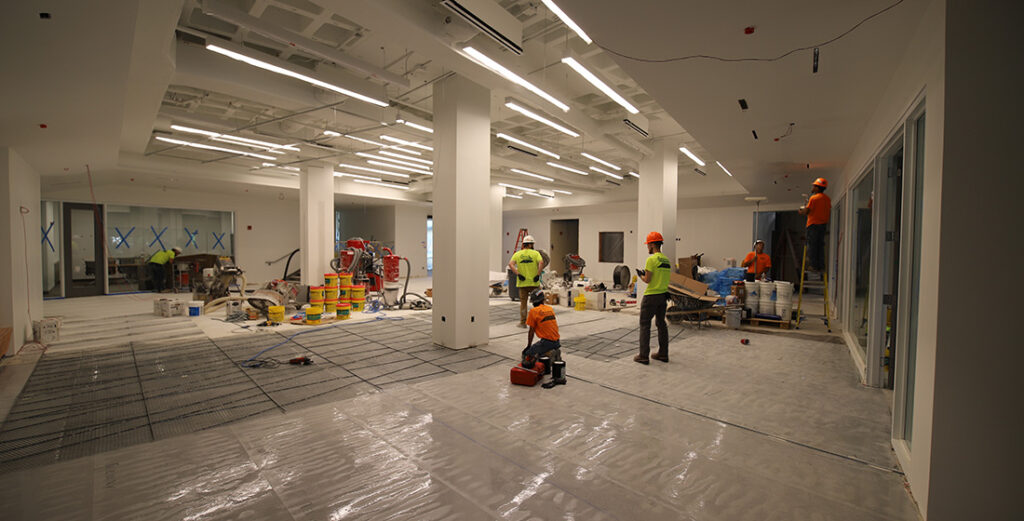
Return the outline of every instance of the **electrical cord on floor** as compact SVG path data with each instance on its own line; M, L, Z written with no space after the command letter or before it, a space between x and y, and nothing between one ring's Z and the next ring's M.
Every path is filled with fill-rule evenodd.
M321 327L312 328L307 330L298 332L288 337L283 341L279 343L262 350L250 358L238 363L243 367L274 367L268 366L262 363L258 363L261 359L261 355L286 344L290 342L295 338L304 334L321 331L341 326L356 325L369 323L386 320L391 321L400 321L405 319L402 317L389 317L378 311L380 315L371 319L355 322L350 322L346 321Z

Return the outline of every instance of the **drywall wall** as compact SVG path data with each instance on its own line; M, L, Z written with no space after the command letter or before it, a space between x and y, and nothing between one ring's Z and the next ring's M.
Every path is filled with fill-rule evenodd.
M218 193L119 183L95 187L96 197L98 203L226 211L234 212L235 226L234 240L235 260L244 271L250 284L257 284L283 276L284 260L277 260L299 247L299 206L297 197L282 194L278 196ZM57 186L49 190L44 187L43 198L48 200L74 202L91 202L88 187L77 187L66 189ZM300 265L293 259L291 271Z
M3 224L0 228L0 244L10 245L0 253L0 326L10 326L13 330L8 355L12 354L31 337L31 321L43 318L42 295L40 290L42 274L40 240L40 179L38 173L13 149L0 146L0 214L4 215Z
M425 277L427 273L426 265L427 255L427 219L431 209L425 206L397 205L395 209L395 253L400 256L409 258L412 277ZM406 264L401 263L401 273L404 278L406 272Z
M386 246L394 248L395 244L395 206L369 206L349 203L335 207L340 217L340 240L344 241L351 238L358 237L366 240L382 242Z

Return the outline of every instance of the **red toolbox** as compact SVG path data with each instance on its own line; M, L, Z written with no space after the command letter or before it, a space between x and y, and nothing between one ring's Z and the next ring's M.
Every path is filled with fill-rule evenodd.
M524 367L520 364L513 367L510 372L510 379L512 384L530 386L534 386L542 379L544 372L544 364L538 361L534 365L532 369Z

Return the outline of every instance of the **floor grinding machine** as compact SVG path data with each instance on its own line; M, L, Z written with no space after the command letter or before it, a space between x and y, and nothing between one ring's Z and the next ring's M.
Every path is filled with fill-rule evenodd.
M337 272L348 272L353 274L353 284L365 285L367 294L374 294L378 296L378 301L382 309L401 309L405 307L412 309L430 309L431 305L430 301L421 295L409 292L408 287L411 274L411 265L408 259L397 255L389 248L378 242L365 240L361 238L353 238L345 241L345 247L339 251L338 257L331 260L331 267ZM403 260L406 265L407 274L403 285L400 281L400 264Z

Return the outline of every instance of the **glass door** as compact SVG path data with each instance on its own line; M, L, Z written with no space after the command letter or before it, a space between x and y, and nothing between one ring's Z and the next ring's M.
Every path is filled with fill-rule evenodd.
M900 297L898 287L900 268L900 240L904 151L903 142L901 138L888 152L884 158L886 169L885 187L884 225L885 235L884 239L882 308L884 313L884 328L882 353L883 361L882 385L886 388L893 388L896 362L896 322Z
M846 328L853 337L861 355L865 357L866 365L871 365L866 359L866 349L868 344L870 289L870 283L872 248L872 221L874 170L869 170L863 178L855 186L850 203L852 207L851 218L852 223L851 245L853 255L852 260L852 286L849 292L850 304L847 311Z
M106 283L106 264L104 256L103 231L103 205L96 206L85 204L63 203L64 274L66 297L75 297L101 295L105 293Z
M42 295L47 299L64 297L63 283L62 254L62 226L61 203L52 201L42 201L40 207L41 225Z
M845 224L843 212L845 208L847 199L845 196L838 199L834 204L830 220L830 229L836 231L830 235L830 259L828 287L832 319L842 321L843 301L842 297L843 291L842 276L843 262L845 254Z

